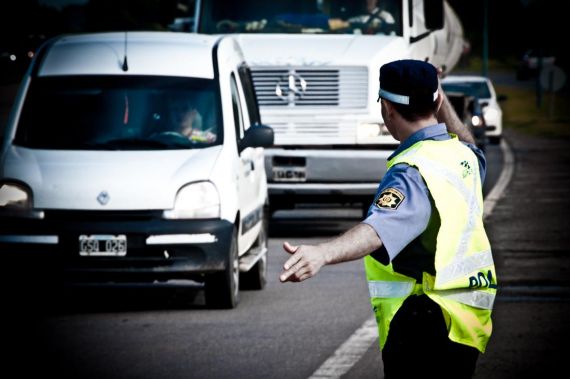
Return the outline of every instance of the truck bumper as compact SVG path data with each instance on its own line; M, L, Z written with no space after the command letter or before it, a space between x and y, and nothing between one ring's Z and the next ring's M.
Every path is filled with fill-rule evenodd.
M268 189L273 204L278 203L322 202L371 201L377 189L379 183L386 172L386 162L393 150L382 150L380 147L376 149L364 149L360 150L350 149L287 149L283 148L267 149L265 156L265 165L268 181Z

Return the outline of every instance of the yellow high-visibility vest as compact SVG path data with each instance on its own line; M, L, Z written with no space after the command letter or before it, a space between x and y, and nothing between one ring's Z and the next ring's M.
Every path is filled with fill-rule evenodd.
M417 283L415 279L394 271L392 264L384 265L370 256L365 257L365 266L372 306L378 323L380 347L384 347L389 331L390 323L407 296L425 294L441 307L447 327L449 338L453 341L474 347L484 352L492 331L491 314L496 293L497 279L490 244L483 226L483 200L478 161L473 152L453 135L451 139L442 141L424 140L416 143L388 161L387 169L402 162L418 169L428 188L440 217L441 223L436 237L435 266L435 276L423 271L422 283Z

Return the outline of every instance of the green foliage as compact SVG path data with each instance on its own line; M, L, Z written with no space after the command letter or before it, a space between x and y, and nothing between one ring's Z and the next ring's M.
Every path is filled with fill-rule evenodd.
M541 105L537 106L537 100L536 91L528 89L503 86L496 86L497 93L507 95L507 100L502 102L501 106L503 110L503 124L505 128L513 128L526 133L533 135L558 138L570 139L570 94L564 92L553 94L547 92L543 92Z

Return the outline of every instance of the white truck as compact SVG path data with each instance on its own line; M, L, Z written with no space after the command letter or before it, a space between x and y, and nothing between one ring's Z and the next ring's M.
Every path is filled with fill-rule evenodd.
M386 160L398 142L391 137L383 123L377 98L379 67L392 60L409 58L427 60L449 72L456 64L462 52L464 42L461 22L445 0L381 0L379 4L374 0L245 0L241 1L219 0L197 0L194 32L210 34L236 34L251 68L262 120L273 127L275 132L275 147L266 150L265 161L271 207L273 211L305 202L361 203L366 212L385 170Z

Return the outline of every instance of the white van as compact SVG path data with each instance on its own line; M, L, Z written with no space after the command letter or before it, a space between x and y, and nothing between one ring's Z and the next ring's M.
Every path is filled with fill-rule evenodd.
M219 37L167 32L129 32L63 36L50 41L41 49L23 81L8 124L0 158L0 248L3 252L23 255L38 252L49 260L62 262L68 277L75 281L165 281L171 279L189 279L205 282L206 302L211 306L233 308L238 304L241 271L242 287L261 289L265 285L267 244L266 233L268 195L264 165L264 148L273 144L273 130L261 124L250 73L238 44L232 37Z

